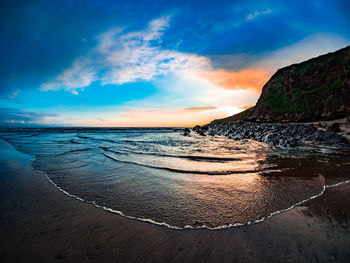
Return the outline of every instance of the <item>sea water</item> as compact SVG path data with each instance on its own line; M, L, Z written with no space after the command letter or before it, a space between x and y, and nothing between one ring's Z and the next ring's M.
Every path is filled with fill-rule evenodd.
M248 140L237 141L221 136L200 136L192 132L190 137L183 136L181 130L170 128L34 128L20 129L0 129L0 137L8 141L20 151L33 156L32 167L37 171L44 173L48 180L64 193L105 210L128 217L174 228L203 228L216 229L250 224L261 221L283 211L290 209L322 194L325 188L349 181L350 175L350 156L348 151L344 149L314 148L302 148L290 149L272 148L264 143Z

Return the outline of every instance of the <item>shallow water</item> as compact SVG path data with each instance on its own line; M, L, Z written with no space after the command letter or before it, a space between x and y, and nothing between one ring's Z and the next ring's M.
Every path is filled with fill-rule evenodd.
M10 142L20 151L36 157L31 166L36 170L45 172L50 180L60 189L71 195L108 210L147 221L162 223L177 228L191 227L195 228L200 227L217 228L233 225L247 224L262 220L272 214L289 208L296 204L322 193L326 185L331 185L348 180L350 176L350 157L349 152L322 148L288 150L274 149L265 144L249 140L235 141L222 136L204 137L193 134L190 138L182 136L180 132L165 128L153 129L69 129L20 129L12 130L4 129L0 131L0 136Z

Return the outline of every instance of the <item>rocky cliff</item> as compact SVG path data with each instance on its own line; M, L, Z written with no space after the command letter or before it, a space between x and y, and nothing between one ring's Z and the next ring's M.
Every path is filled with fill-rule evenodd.
M213 124L231 122L237 120L245 120L263 122L298 122L324 120L330 120L350 116L350 45L335 52L320 56L298 64L294 64L278 70L264 86L260 97L255 107L244 112L224 119L214 121Z

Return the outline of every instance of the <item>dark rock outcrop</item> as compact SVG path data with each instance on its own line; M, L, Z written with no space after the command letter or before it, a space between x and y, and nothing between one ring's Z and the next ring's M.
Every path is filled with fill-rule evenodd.
M208 126L203 126L203 127L199 125L197 125L191 129L196 132L198 134L202 136L206 136L205 131L206 133L207 127Z
M292 123L266 123L246 122L241 120L232 123L212 124L201 126L197 125L191 130L202 136L211 135L211 136L220 135L236 140L240 140L249 139L265 143L273 147L288 148L292 148L298 146L312 145L338 147L350 147L349 141L343 136L336 134L339 130L339 124L335 123L329 127L326 131L317 129L314 125L310 124ZM189 136L190 131L187 127L185 130L184 136Z
M327 130L328 131L332 132L336 132L336 133L341 131L340 126L340 124L338 123L334 123L328 127Z
M293 123L278 124L268 123L256 123L239 121L237 122L213 125L209 125L207 131L207 135L222 135L235 140L250 139L269 144L271 146L289 148L297 146L310 145L344 147L350 147L348 140L344 137L332 132L319 130L312 125L299 124Z
M184 131L183 135L186 136L190 136L191 130L188 128L186 128L182 131Z

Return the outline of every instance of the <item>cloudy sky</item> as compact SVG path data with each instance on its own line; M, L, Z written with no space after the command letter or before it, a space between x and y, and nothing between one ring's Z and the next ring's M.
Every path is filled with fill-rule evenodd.
M350 3L346 0L320 1L219 1L187 1L183 0L169 1L117 1L73 1L69 0L53 1L13 1L0 2L0 125L101 126L189 126L206 123L213 119L229 116L255 104L264 84L278 68L350 45Z

